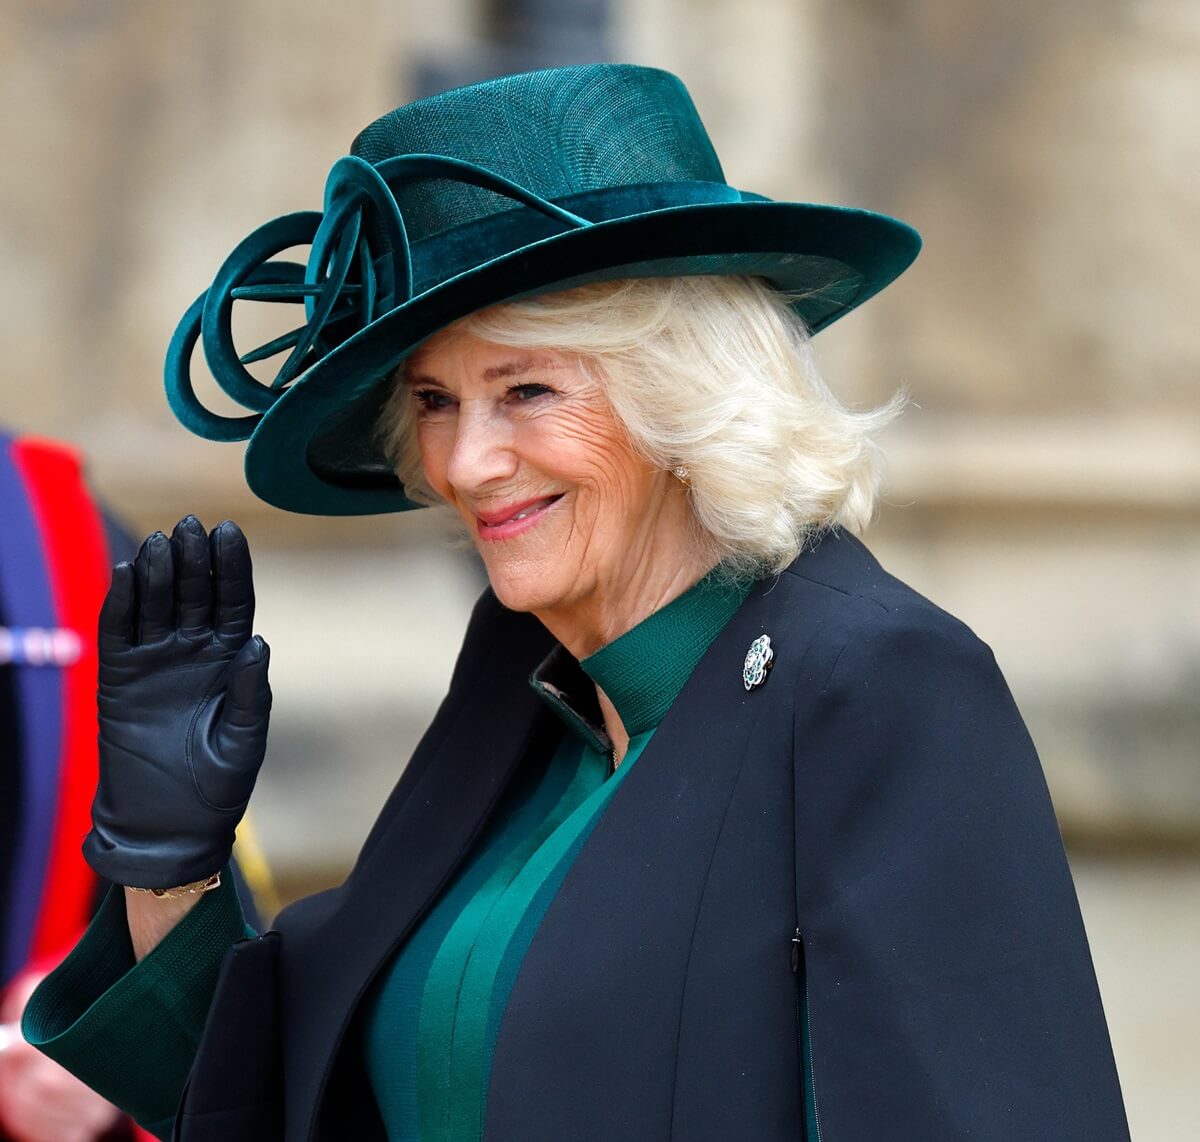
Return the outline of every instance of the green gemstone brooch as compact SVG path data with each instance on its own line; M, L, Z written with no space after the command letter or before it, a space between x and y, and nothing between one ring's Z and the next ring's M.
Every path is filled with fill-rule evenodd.
M753 640L745 659L743 669L743 680L746 690L749 691L763 683L773 663L774 655L769 636L763 635Z

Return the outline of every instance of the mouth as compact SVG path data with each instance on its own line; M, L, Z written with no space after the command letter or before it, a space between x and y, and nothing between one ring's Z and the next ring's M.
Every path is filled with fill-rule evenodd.
M489 511L476 512L477 534L481 540L490 541L511 538L537 525L548 511L563 498L564 492L508 505Z

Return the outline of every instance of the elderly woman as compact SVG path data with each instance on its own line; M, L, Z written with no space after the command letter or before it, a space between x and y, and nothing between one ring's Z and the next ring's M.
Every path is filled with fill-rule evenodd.
M1128 1133L1076 899L1036 755L989 650L960 623L887 574L853 535L872 514L879 430L898 409L851 413L837 403L815 373L808 336L878 291L913 259L918 240L902 223L855 210L767 201L728 186L682 84L658 70L600 65L513 76L403 107L367 129L332 173L323 215L289 215L250 235L183 321L168 358L168 393L183 422L209 438L249 438L247 480L270 503L312 513L382 512L437 502L457 515L485 563L490 586L476 606L447 695L342 887L286 908L271 933L249 934L221 871L265 750L270 696L265 643L252 635L251 565L241 532L226 522L210 535L190 516L117 569L100 624L102 773L85 853L116 888L71 958L41 987L24 1021L27 1036L166 1139L321 1139L522 1142L937 1139L1122 1140ZM229 331L234 300L302 301L307 323L239 361ZM218 418L192 395L187 360L200 337L216 379L253 414ZM271 386L255 380L243 363L289 353ZM307 268L274 259L303 241L314 245Z

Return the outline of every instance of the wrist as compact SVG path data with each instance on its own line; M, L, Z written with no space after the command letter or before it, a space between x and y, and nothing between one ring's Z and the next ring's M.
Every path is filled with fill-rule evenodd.
M216 872L204 878L181 885L169 888L148 888L129 886L125 886L127 893L147 894L159 900L170 900L193 896L197 896L221 887L221 872Z
M187 885L172 890L160 890L161 895L152 890L125 887L124 892L127 922L135 961L139 962L155 948L206 896L206 890L179 891L193 886ZM206 883L213 878L208 878L198 884Z

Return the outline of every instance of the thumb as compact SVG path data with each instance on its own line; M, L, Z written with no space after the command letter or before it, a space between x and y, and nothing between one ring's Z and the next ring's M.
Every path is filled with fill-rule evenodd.
M196 779L200 793L211 806L220 809L232 809L244 804L251 792L265 754L271 696L267 675L269 652L264 641L256 637L244 643L232 662L222 699L213 705L213 718L197 730L207 745L204 752L205 764L197 767Z
M265 640L256 635L243 645L231 665L226 688L222 720L229 729L244 731L258 729L265 721L270 711L272 698L268 677L270 650Z

